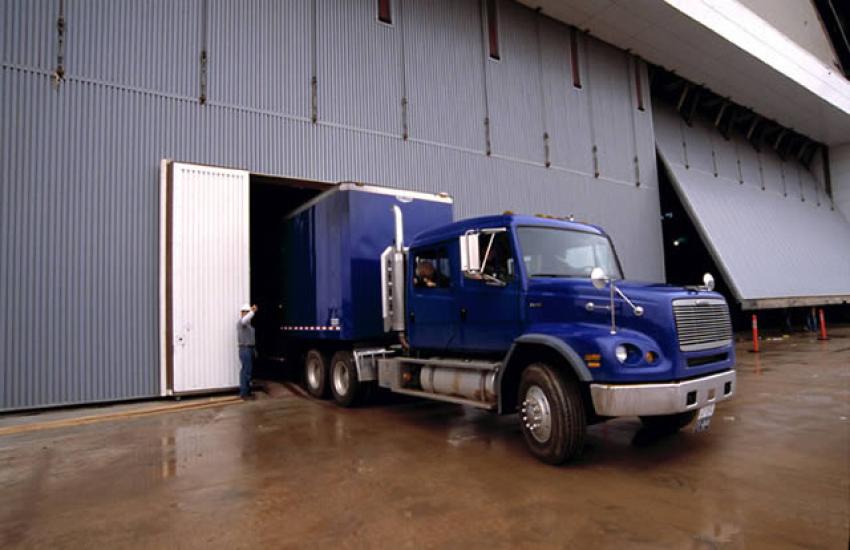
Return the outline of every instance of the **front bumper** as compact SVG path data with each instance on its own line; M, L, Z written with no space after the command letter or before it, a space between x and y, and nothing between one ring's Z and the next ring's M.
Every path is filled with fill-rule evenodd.
M657 384L636 384L632 385L614 384L590 384L590 390L595 412L601 416L647 416L673 414L698 409L707 405L728 399L734 395L736 383L736 374L733 369L719 373L680 382Z

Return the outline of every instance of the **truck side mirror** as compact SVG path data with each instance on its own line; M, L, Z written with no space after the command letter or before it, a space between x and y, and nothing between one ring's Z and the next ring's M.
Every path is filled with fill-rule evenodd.
M603 289L608 281L609 280L604 270L600 267L594 267L591 272L591 280L594 287L598 289Z
M460 236L459 239L461 263L461 271L466 276L478 277L481 267L479 252L479 238L480 234L477 232L471 232Z

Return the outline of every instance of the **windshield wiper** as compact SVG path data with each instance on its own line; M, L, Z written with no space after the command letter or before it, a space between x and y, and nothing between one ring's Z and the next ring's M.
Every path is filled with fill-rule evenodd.
M548 273L536 273L531 275L532 278L536 277L555 278L561 278L568 277L570 276L564 274Z

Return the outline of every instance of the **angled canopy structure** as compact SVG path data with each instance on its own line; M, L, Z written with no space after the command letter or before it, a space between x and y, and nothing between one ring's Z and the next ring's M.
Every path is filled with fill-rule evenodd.
M809 170L793 159L782 159L767 146L758 151L742 136L732 136L727 140L707 122L696 119L688 126L674 109L657 104L653 109L657 151L675 190L735 296L745 310L850 302L850 222L834 209L830 198Z

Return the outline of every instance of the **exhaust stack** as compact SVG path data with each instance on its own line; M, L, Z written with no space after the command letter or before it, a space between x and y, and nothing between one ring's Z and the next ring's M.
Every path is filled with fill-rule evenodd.
M405 255L403 235L403 213L398 205L392 206L395 223L395 239L393 245L387 247L381 255L381 274L382 312L385 332L405 332Z

